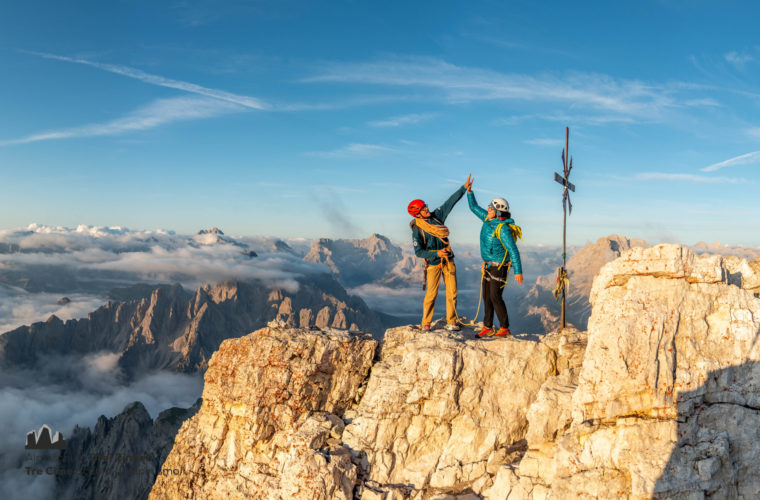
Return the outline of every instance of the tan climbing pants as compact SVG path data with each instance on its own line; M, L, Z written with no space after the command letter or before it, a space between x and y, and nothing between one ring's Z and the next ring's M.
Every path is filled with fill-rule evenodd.
M443 275L446 297L446 315L448 324L453 324L457 322L457 311L456 313L457 295L456 268L453 261L447 261L447 263L426 267L426 292L423 304L423 310L422 325L430 324L433 318L435 301L437 297L441 274Z

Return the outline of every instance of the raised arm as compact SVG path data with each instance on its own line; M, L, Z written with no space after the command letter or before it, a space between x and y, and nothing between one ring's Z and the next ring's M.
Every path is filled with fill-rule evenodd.
M464 194L466 190L465 186L463 185L448 198L441 206L437 208L433 211L433 215L443 223L446 219L456 203L461 199Z
M480 207L477 203L475 199L474 193L472 191L468 191L467 196L469 207L472 212L482 221L484 221L488 215L488 211Z

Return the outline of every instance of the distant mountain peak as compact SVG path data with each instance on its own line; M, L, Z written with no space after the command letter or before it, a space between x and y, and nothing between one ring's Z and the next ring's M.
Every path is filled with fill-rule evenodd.
M387 237L375 233L364 239L337 239L321 238L314 241L304 261L325 264L339 279L344 284L348 286L356 286L380 279L392 270L397 263L404 257L401 249L390 242Z

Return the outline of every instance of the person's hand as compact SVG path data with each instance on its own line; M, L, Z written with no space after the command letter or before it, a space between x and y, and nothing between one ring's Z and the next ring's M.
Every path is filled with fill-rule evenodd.
M519 275L515 275L516 282L519 284L522 284L523 282L523 275L521 274L517 274Z
M438 250L437 254L439 258L446 258L450 256L450 253L448 249L444 248L445 249Z
M474 180L471 175L472 174L468 174L468 177L464 185L466 187L467 191L467 192L471 192L472 186L472 184Z

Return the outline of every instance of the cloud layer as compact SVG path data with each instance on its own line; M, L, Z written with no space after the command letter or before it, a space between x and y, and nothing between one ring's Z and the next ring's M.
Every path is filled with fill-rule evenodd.
M31 225L25 229L0 231L0 332L33 322L45 320L52 313L64 319L80 317L95 309L107 300L107 292L113 288L139 283L180 283L190 290L204 283L228 280L259 280L270 286L296 291L300 276L327 271L324 266L305 262L296 254L278 250L274 240L260 239L237 240L221 234L211 233L188 236L165 231L133 231L126 228L83 226L72 228ZM68 304L57 304L64 294L71 300Z
M202 393L202 379L198 374L194 376L170 373L157 373L146 376L128 385L120 385L116 362L117 355L110 353L100 353L80 359L69 357L50 360L49 370L41 369L28 372L3 373L0 377L0 422L5 430L0 436L0 497L5 498L53 499L54 476L46 474L38 477L28 476L23 468L30 465L24 447L26 434L46 424L54 432L61 432L66 440L75 425L93 427L99 416L113 417L134 401L141 401L154 419L160 411L176 406L185 408L191 406ZM65 384L50 382L61 376L58 367L66 367L66 374L77 377L74 383ZM42 466L56 464L55 453ZM38 457L45 452L35 452L34 456Z
M69 294L65 297L71 301L64 304L58 302L63 298L63 294L47 293L31 293L17 287L9 287L0 283L0 334L20 326L43 320L53 314L63 320L82 318L105 303L105 299L101 296L81 293Z
M672 95L679 86L655 86L640 81L616 79L602 74L574 72L562 75L546 74L536 76L523 74L502 73L486 69L458 66L439 59L419 57L407 57L366 63L325 65L321 71L304 80L308 82L334 82L413 87L425 87L440 90L449 101L464 102L483 100L517 100L566 102L575 105L582 105L598 110L642 117L650 116L679 105Z

